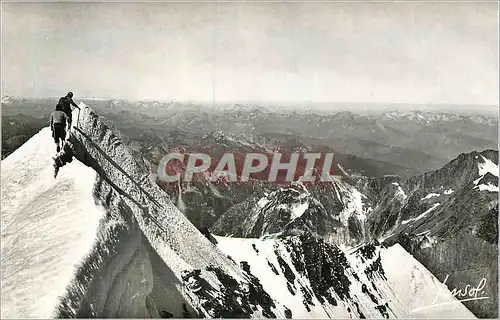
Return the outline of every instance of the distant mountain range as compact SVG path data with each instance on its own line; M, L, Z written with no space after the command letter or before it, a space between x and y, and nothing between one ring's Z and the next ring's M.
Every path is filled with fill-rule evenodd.
M260 204L271 209L260 212L269 218L264 228L255 228L257 236L271 231L275 237L243 238L213 236L206 229L199 232L150 177L149 161L125 144L121 134L112 123L81 103L82 112L78 128L73 128L63 151L55 156L49 128L44 128L2 161L2 293L1 308L2 318L121 317L187 318L194 317L227 318L432 318L474 318L473 314L423 265L407 252L401 244L390 245L376 240L363 242L355 247L334 243L309 232L288 234L283 219L313 221L314 217L307 213L310 201L326 192L340 207L361 201L353 186L342 179L332 188L343 187L342 194L325 190L308 191L299 184L270 192ZM368 221L353 208L342 216L348 218L354 215L361 221ZM65 159L54 180L53 165L60 166ZM324 208L332 216L338 207ZM211 189L213 199L220 196L215 189ZM342 228L345 221L340 219L338 228ZM279 210L270 208L283 205Z
M166 137L171 131L183 131L202 135L217 132L239 136L245 136L247 140L258 140L258 135L271 135L275 134L296 136L302 143L326 146L337 152L388 163L403 168L409 168L407 175L421 173L441 167L460 153L497 148L498 137L497 133L498 119L495 115L463 114L449 112L399 111L391 111L368 115L362 115L347 111L322 111L303 108L296 108L250 104L246 105L239 104L210 106L191 103L170 102L107 100L89 100L99 112L113 121L130 139L142 142L157 137ZM40 99L36 100L8 98L2 105L3 116L14 116L21 114L42 118L50 113L55 105L56 99Z
M461 288L485 278L484 294L489 296L487 300L463 302L478 317L496 317L498 306L497 282L498 230L498 118L494 116L446 112L412 111L390 111L373 114L363 114L346 111L331 112L237 104L212 106L175 102L139 102L115 100L92 100L95 109L124 134L121 139L135 159L143 159L147 173L154 180L159 160L172 148L184 148L187 152L202 151L217 155L227 152L290 152L299 149L334 153L337 172L342 176L328 184L305 186L299 183L279 187L263 180L228 184L222 181L211 182L203 179L189 184L169 185L156 181L180 211L212 241L217 242L210 233L223 236L274 241L296 237L305 241L311 237L328 245L353 247L375 243L387 247L398 245L411 254L441 282L446 281L450 288ZM54 107L54 100L24 100L10 98L2 100L2 130L8 133L1 141L9 147L3 157L21 145L43 126L47 115Z
M485 277L487 281L486 291L494 300L466 303L477 315L490 316L496 313L496 283L498 276L496 265L498 199L498 150L486 150L481 152L463 153L439 169L411 176L384 174L380 170L394 167L371 160L338 154L336 165L342 178L327 184L320 184L306 187L298 182L288 186L278 186L268 182L256 180L248 183L231 183L203 180L193 183L170 187L158 182L169 194L178 207L200 229L208 227L214 234L233 237L258 238L273 236L290 236L305 233L332 243L352 246L374 240L391 244L400 243L436 274L442 282L447 275L449 284L458 287ZM218 133L198 137L194 134L175 132L160 141L152 141L137 150L148 160L153 171L162 155L161 146L179 146L190 152L210 151L217 154L217 149L252 152L278 149L286 152L302 146L292 135L260 135L258 141L251 142L235 136ZM473 270L465 275L461 270Z

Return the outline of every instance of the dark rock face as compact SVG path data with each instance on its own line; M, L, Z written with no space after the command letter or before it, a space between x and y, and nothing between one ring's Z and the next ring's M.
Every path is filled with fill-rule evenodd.
M213 273L221 284L221 289L217 290L201 277L201 270L185 271L182 279L186 286L202 301L201 305L207 312L209 316L216 318L247 318L251 317L258 306L263 307L263 315L267 318L277 318L272 309L276 307L275 303L262 287L259 280L251 274L248 264L243 263L242 267L247 276L248 283L239 283L232 277L219 268L212 266L207 267L207 271ZM198 317L203 317L203 314L199 314Z
M376 307L382 315L384 318L389 319L389 315L387 311L387 304L385 305L380 305Z
M54 162L53 167L54 165L54 177L56 177L61 167L62 167L68 163L72 163L74 154L73 152L72 145L70 142L66 142L64 145L62 150L53 158Z
M354 302L354 304L356 307L357 312L358 312L360 320L361 319L365 319L366 317L362 312L360 309L358 302Z
M493 244L498 245L498 214L499 210L498 207L493 207L488 214L484 215L481 219L481 223L478 228L477 232L477 236L481 239L489 243Z
M279 273L276 267L268 260L267 261L269 267L270 267L274 274L279 275Z
M286 285L289 295L302 300L302 306L292 306L301 312L312 312L318 313L324 311L327 316L332 307L344 308L354 319L366 315L373 317L382 317L384 308L375 308L391 300L387 296L387 292L379 292L375 287L374 283L384 282L383 277L384 269L379 265L381 246L374 244L361 248L349 257L337 246L324 241L313 236L305 235L285 236L279 239L257 240L259 252L251 251L253 240L247 240L235 239L224 243L220 250L234 250L231 245L239 243L242 247L243 252L250 250L251 254L238 255L239 263L241 267L249 277L253 277L253 268L259 269L259 276L266 280L266 289L270 285ZM290 317L290 305L282 305L281 309L285 317ZM363 278L361 273L371 269L372 279ZM266 260L271 270L263 270L259 264ZM368 261L366 257L363 263L359 257L364 255L372 257ZM394 315L391 310L387 310L387 314ZM355 302L360 303L359 307L355 307ZM380 266L374 269L371 264ZM253 258L260 261L252 261ZM224 278L220 274L218 278ZM266 255L264 260L262 255Z
M374 256L376 250L375 245L370 243L371 244L368 244L359 249L360 254L364 259L371 260Z
M277 257L279 265L284 275L288 282L288 283L293 284L295 280L295 275L283 258L280 255L279 251L275 251L275 254Z
M421 175L405 179L393 177L374 178L360 181L357 186L370 200L374 204L373 211L368 217L367 226L369 233L372 237L380 237L389 233L410 232L418 233L430 230L431 234L441 237L455 235L472 226L478 225L481 219L498 201L496 193L481 191L474 187L480 183L496 185L498 178L489 173L479 177L478 166L484 162L483 157L498 164L498 152L493 150L487 150L480 153L476 152L461 155L440 169ZM432 208L424 219L411 220ZM435 197L425 198L432 194L438 195ZM410 223L403 224L404 220Z
M218 194L214 194L211 188L204 183L198 182L193 184L189 190L182 193L182 200L185 205L184 210L186 215L193 224L198 227L203 227L212 225L220 215L229 209L234 203L232 199ZM178 200L179 198L178 190L174 189L169 193L173 200L174 199ZM180 203L176 203L177 207L181 207Z
M224 236L230 235L237 237L259 237L274 234L279 234L283 236L307 233L320 238L328 238L349 239L354 244L365 238L363 222L354 213L349 215L346 221L343 221L342 212L351 205L352 200L347 190L339 192L333 184L322 184L307 186L296 184L290 186L278 187L269 190L259 198L254 196L228 209L215 223L210 229L214 234Z
M259 250L257 249L255 244L252 244L252 247L254 251L258 254L259 252Z
M301 272L309 278L311 282L311 286L315 295L321 304L325 299L333 305L337 305L337 301L328 291L332 290L342 299L346 299L350 298L349 289L350 282L346 274L346 269L349 269L349 265L343 253L335 246L328 245L324 242L309 235L303 235L299 237L299 244L291 239L284 240L290 254L294 265L297 271Z
M292 319L292 315L293 317L291 310L287 308L286 310L285 308L285 317L288 319Z
M201 227L199 230L207 239L215 245L217 245L217 241L212 235L208 229L207 227Z
M320 304L327 303L333 306L338 306L338 298L347 302L353 301L350 290L351 282L347 275L350 274L356 279L360 280L355 271L351 269L342 251L335 246L327 243L310 235L300 235L302 236L289 237L285 238L283 242L289 255L295 270L301 275L305 277L309 280L311 289L302 285L301 282L295 281L295 276L292 270L280 256L282 253L276 250L275 252L288 285L290 292L300 292L304 298L303 303L307 310L314 306L313 297L315 297ZM378 299L367 290L362 292L370 296L373 301ZM362 317L363 313L357 309L358 316ZM372 272L383 272L382 268ZM362 285L366 288L366 284Z
M365 273L369 279L373 279L375 273L379 275L383 278L387 280L387 278L385 278L385 274L381 264L381 262L380 255L376 260L371 263L369 267L365 270Z
M163 318L173 318L173 314L172 314L165 310L162 310L160 314L160 317Z
M498 177L495 176L489 172L487 172L484 176L480 178L477 184L482 185L480 184L498 186Z

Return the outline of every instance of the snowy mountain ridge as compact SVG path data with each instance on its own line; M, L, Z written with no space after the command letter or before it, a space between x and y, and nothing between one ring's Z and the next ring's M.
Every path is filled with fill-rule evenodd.
M257 238L269 235L291 235L306 232L335 244L342 244L355 245L368 239L365 229L365 222L372 209L366 202L366 197L354 187L339 179L327 183L307 188L300 182L296 182L288 186L284 186L270 192L266 192L262 197L252 197L232 207L217 220L215 224L211 227L211 231L218 235L230 235L238 237L252 237Z
M430 316L421 310L428 311L433 308L435 293L441 290L439 281L399 245L388 248L371 244L353 250L332 245L307 235L276 239L264 239L216 237L218 247L246 269L250 273L260 279L265 290L278 301L285 299L288 303L284 313L297 318L364 318L417 318ZM453 307L447 310L452 313L448 313L439 306L435 306L432 312L440 317L460 317L465 315ZM446 293L440 299L451 303L451 296Z
M428 122L426 123L437 121L447 122L451 121L470 120L477 123L486 123L490 124L496 122L496 120L494 117L477 114L473 115L463 115L446 112L437 112L425 111L414 110L410 111L389 111L382 114L382 117L393 120L400 121L404 120L413 121Z
M414 307L412 298L404 294L413 284L423 294L433 291L439 282L400 247L363 249L361 258L342 249L311 237L304 236L265 241L257 240L256 248L264 252L278 274L267 264L266 272L251 262L254 256L242 253L231 241L238 241L248 247L251 243L244 240L216 238L216 245L197 230L173 204L166 193L150 180L147 165L124 144L120 132L82 103L81 112L75 111L75 122L66 146L58 159L68 161L60 170L56 179L52 178L51 158L54 148L49 129L45 128L2 162L2 318L21 317L47 318L56 317L288 317L299 315L314 317L342 315L356 318L364 316L373 318L409 316ZM447 316L469 318L475 317L447 291L442 295L449 304L416 312L421 317ZM287 278L281 290L287 290L291 295L275 292L275 280L269 281L269 270L277 276L281 274ZM405 259L410 276L389 270L401 259ZM247 261L249 265L238 263L234 260ZM420 280L415 284L413 274ZM417 302L427 302L422 297Z

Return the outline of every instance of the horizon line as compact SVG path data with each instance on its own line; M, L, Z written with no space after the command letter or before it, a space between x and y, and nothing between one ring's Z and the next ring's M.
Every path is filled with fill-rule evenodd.
M389 105L440 106L455 106L470 107L474 106L489 107L498 107L500 104L484 104L462 103L436 102L406 102L368 101L322 101L300 100L216 100L216 101L200 99L164 99L142 98L113 98L91 97L85 96L87 97L76 97L75 100L86 100L123 101L146 102L159 102L166 103L170 102L210 104L214 105L221 104L257 104L261 103L272 104L287 104L291 105L298 104L309 104L313 105L328 104L374 105L380 104ZM30 97L24 97L6 94L8 95L2 95L2 99L5 97L9 97L17 99L31 100L54 99L58 99L60 96Z

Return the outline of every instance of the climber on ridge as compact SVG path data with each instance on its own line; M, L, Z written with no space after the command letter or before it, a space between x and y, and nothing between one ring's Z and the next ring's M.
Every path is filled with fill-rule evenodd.
M72 113L71 106L72 106L79 109L78 105L72 100L73 94L72 92L67 92L69 93L65 96L60 98L57 105L59 106L60 105L61 106L61 110L69 117L69 125L68 129L70 128L72 120Z
M65 140L66 136L66 124L68 124L68 129L71 125L71 118L64 112L62 108L63 108L61 104L57 104L55 111L52 112L50 116L50 125L52 132L52 136L57 146L56 150L59 152ZM59 140L61 140L61 145L60 147Z

